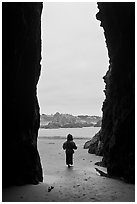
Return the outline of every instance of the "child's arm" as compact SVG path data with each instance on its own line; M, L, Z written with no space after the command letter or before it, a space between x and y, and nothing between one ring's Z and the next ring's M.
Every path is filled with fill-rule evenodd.
M66 141L63 145L63 148L65 151L66 147Z
M75 143L74 142L73 149L77 149L77 147Z

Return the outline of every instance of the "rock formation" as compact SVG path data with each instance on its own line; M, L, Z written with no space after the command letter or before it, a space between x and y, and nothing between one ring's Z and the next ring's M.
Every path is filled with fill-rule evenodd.
M40 127L43 128L49 129L58 128L74 128L91 127L96 125L100 127L101 127L101 117L97 116L90 116L86 115L86 116L81 115L77 116L74 116L70 114L63 114L58 112L55 114L50 115L42 114L40 117Z
M106 85L105 92L106 98L103 104L103 108L102 131L101 139L103 143L103 151L104 161L107 166L108 174L113 176L122 177L129 182L134 182L135 176L135 86L135 20L135 2L130 3L128 2L124 3L112 2L110 3L98 3L99 12L96 14L97 19L101 21L101 26L103 27L106 40L106 44L108 49L109 61L109 69L104 78Z
M3 135L2 144L3 150L2 155L3 169L3 186L14 184L23 184L30 183L35 184L43 180L40 159L37 149L37 135L40 122L39 107L37 99L37 92L36 88L40 74L41 46L41 20L42 3L12 3L2 3L2 40L3 92L3 115L2 119L3 123ZM99 11L96 18L101 21L101 26L103 27L107 45L109 58L109 69L104 79L106 86L105 92L106 98L103 104L103 114L101 134L100 140L103 145L103 159L107 166L109 176L123 177L130 182L134 182L135 174L135 129L135 104L135 88L134 90L135 79L135 3L112 2L110 3L98 3ZM10 124L6 122L9 115L11 116Z
M39 112L39 107L37 99L37 93L36 88L40 73L41 65L40 67L41 53L41 19L42 3L17 3L2 3L2 46L3 86L3 138L2 142L3 152L2 158L3 172L3 186L14 184L24 184L28 183L37 184L38 182L43 180L40 159L37 149L37 137L40 119ZM10 123L6 121L10 115Z
M103 143L101 141L101 137L102 137L101 133L101 129L99 132L95 134L95 135L91 140L87 141L84 145L84 149L88 149L88 153L93 154L95 154L99 156L102 156L103 152Z

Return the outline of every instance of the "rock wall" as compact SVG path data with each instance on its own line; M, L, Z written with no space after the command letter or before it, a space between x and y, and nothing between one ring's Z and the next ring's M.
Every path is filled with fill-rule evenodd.
M114 176L123 177L126 181L130 182L134 182L135 176L135 3L112 2L110 3L98 3L99 12L96 14L97 19L101 21L101 26L103 27L106 40L106 44L108 49L109 61L109 69L104 78L106 85L105 92L106 98L103 104L102 134L103 152L103 159L107 166L108 174Z
M2 101L3 105L2 110L2 131L3 136L2 143L3 186L14 184L23 184L30 183L35 184L43 180L42 171L39 155L37 149L37 137L40 119L39 114L39 107L37 99L37 92L36 88L40 73L41 47L41 19L42 3L23 3L2 3L2 62L3 70L2 74L3 80ZM109 175L123 177L130 182L134 182L134 177L135 163L134 159L135 153L135 110L134 99L135 93L134 89L135 79L135 33L134 29L135 25L135 3L118 3L98 3L99 12L96 18L101 21L101 25L104 29L104 33L106 40L110 62L109 70L104 78L106 85L105 93L106 97L102 108L103 112L101 135L100 139L103 145L103 150L104 162L106 163Z
M2 3L2 62L3 70L2 75L3 79L2 83L3 83L2 91L3 97L2 101L3 103L2 116L3 126L2 124L3 132L2 146L3 148L2 152L3 178L3 186L14 184L24 184L28 183L37 184L38 182L43 180L40 159L37 149L37 137L40 119L39 112L39 107L37 99L37 92L36 88L40 73L41 65L40 67L41 53L41 21L42 3L17 3Z

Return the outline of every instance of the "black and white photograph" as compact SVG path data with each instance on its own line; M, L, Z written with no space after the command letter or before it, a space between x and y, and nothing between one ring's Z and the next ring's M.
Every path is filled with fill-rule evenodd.
M30 2L12 2L2 2L2 127L2 202L135 202L135 2L126 2L58 1Z

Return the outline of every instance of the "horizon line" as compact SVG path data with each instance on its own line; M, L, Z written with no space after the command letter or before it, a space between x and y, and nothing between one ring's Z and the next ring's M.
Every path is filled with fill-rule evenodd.
M78 114L74 114L66 113L62 113L57 111L53 113L42 113L39 115L55 115L57 113L62 114L66 114L76 116L82 115L87 116L85 115L90 116L96 116L101 117L103 116L92 114L94 115L90 114L91 115L87 114L81 114L83 113Z

